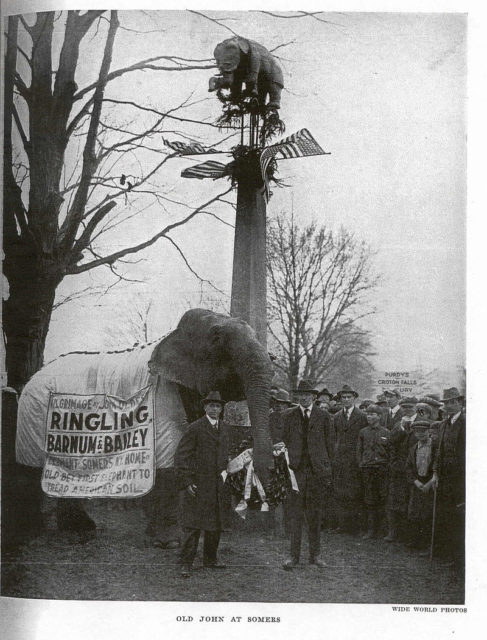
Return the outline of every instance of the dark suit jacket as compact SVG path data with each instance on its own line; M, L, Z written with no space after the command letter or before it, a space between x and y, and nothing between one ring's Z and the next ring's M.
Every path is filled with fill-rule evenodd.
M440 423L439 432L439 440L438 447L434 463L434 470L438 473L440 495L447 495L450 500L458 505L465 502L466 445L466 428L465 415L462 413L452 426L448 426L448 418Z
M223 481L220 474L227 466L231 440L230 426L220 420L218 433L205 416L189 425L178 445L175 456L175 464L179 487L183 489L194 483L197 487L195 498L185 491L182 508L182 526L204 530L217 530L227 527L230 507L229 492L223 485Z
M333 437L331 419L328 413L313 404L311 410L308 428L308 451L313 473L331 480L331 461L333 446ZM282 439L288 450L290 466L294 469L298 468L301 461L303 442L303 418L300 406L281 412Z
M384 426L391 431L395 426L400 425L401 419L404 415L404 412L400 407L393 417L390 414L390 410L391 409L387 408L386 418Z
M334 415L333 420L335 439L335 445L333 461L333 484L335 497L341 501L356 500L360 499L362 490L362 480L356 457L356 449L360 431L368 425L365 413L355 407L348 422L343 409Z

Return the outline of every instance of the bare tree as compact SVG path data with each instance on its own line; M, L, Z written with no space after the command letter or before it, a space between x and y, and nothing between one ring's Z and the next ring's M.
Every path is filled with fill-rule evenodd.
M113 47L120 24L117 11L39 12L34 19L21 16L9 17L6 38L4 133L4 271L9 283L10 295L4 306L3 318L9 385L20 388L42 364L43 352L57 288L66 276L79 274L99 266L108 267L116 278L123 278L117 268L126 258L143 250L200 214L214 215L211 209L231 189L226 189L197 208L189 207L185 215L164 225L144 241L108 253L99 238L139 214L141 194L154 198L164 211L172 201L151 181L175 153L161 153L160 142L153 148L150 143L172 122L214 126L184 116L181 111L192 104L189 99L171 109L160 111L134 101L118 101L106 95L109 82L136 71L181 72L214 67L212 60L189 60L174 56L156 56L119 69L112 69ZM103 51L97 77L83 87L78 87L75 81L83 46L85 56L94 38L103 39ZM158 153L151 165L148 155L144 157L146 169L136 176L120 175L116 165L123 153L148 153ZM128 123L121 125L113 111L118 108L133 112ZM142 112L146 117L143 130L130 125ZM62 29L63 37L60 49L55 36ZM77 158L74 163L67 162L68 156Z
M295 387L300 377L306 377L316 382L333 378L340 369L345 377L353 367L363 371L370 368L369 358L371 354L369 334L359 327L362 320L375 311L367 304L367 294L378 283L372 272L372 252L365 243L356 241L351 234L342 229L337 233L313 223L304 228L298 227L293 216L287 217L282 214L268 224L268 312L271 349L277 357L276 365L284 371L291 387Z
M139 344L147 344L157 337L154 332L154 323L152 317L151 310L153 307L153 300L136 293L129 299L128 303L125 307L125 314L117 316L116 321L105 328L105 343L107 348L112 349L122 349L132 347Z

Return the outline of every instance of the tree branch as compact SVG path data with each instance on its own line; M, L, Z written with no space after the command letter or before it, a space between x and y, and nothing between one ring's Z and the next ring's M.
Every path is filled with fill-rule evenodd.
M187 122L194 123L200 125L208 126L219 129L220 128L217 124L211 123L185 118L178 117L170 114L166 112L161 112L155 109L143 106L136 103L132 101L125 101L113 99L105 98L103 101L116 104L129 105L133 106L143 111L152 113L182 122Z
M24 149L28 157L30 154L30 145L29 141L28 141L15 105L12 105L12 113L23 144Z
M99 74L99 82L93 98L93 107L83 155L83 163L80 183L71 207L62 226L58 236L58 243L66 253L73 242L78 228L83 216L87 201L88 190L98 164L95 153L95 148L103 101L104 92L111 61L115 37L119 22L116 10L110 13L110 24Z
M188 71L206 69L212 69L216 67L216 64L206 65L184 65L178 61L187 62L206 62L206 60L193 60L181 58L177 56L173 56L161 55L144 60L127 67L121 68L109 73L107 77L107 82L133 71L153 70L162 71ZM76 93L74 97L74 101L80 100L88 93L97 87L98 82L94 82ZM166 60L180 65L175 67L168 67L151 64L159 60Z
M190 214L180 221L167 226L148 240L139 244L119 251L99 259L93 261L89 263L77 266L73 266L67 270L67 273L72 274L82 273L103 264L113 264L116 260L129 254L135 253L152 245L159 239L165 236L174 229L183 225L189 221L211 204L217 201L223 196L229 193L232 189L232 186L229 189L211 199L196 209Z

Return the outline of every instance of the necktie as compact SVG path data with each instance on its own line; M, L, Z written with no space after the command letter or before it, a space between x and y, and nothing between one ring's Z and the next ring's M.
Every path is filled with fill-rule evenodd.
M309 413L309 409L305 409L304 416L305 416L305 420L306 422L309 421L310 414Z

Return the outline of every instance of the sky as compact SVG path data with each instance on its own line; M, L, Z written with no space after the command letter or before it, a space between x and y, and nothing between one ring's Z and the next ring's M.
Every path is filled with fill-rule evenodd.
M337 13L323 15L329 24L310 19L284 20L253 12L211 12L240 35L259 41L269 49L286 44L277 51L284 75L281 115L288 135L305 126L330 155L279 162L279 175L289 187L275 190L268 207L268 217L294 209L295 220L304 225L314 220L337 230L342 225L376 250L375 267L382 280L369 301L378 311L367 323L372 332L378 370L450 368L464 364L465 338L466 81L466 18L463 14ZM170 331L186 308L200 305L200 285L168 242L162 239L131 264L121 267L126 277L144 281L116 287L106 295L62 306L54 313L46 347L46 361L69 350L104 348L106 326L114 326L139 297L154 300L152 324L156 336ZM201 16L185 12L132 12L120 12L121 30L117 33L112 68L119 68L149 57L169 54L192 58L211 58L215 44L232 35L228 30ZM120 100L132 100L164 111L190 97L196 104L183 110L186 117L214 122L221 111L217 98L206 91L211 70L186 73L148 71L132 73L110 83L108 96ZM194 270L229 295L233 244L233 227L203 215L173 234ZM101 254L148 237L164 225L185 215L189 209L166 201L165 205L145 197L129 197L116 210L137 215L99 240ZM224 181L188 181L179 176L181 169L194 163L194 159L176 159L155 175L154 185L173 199L197 206L228 186ZM136 177L161 158L158 151L135 157L125 153L113 168L113 182L122 172ZM60 297L85 286L112 282L110 273L103 267L80 277L67 277L59 289ZM106 116L137 131L155 117L127 107L111 107ZM92 38L76 79L81 88L95 77L100 61L98 39ZM225 136L211 127L184 126L184 133L211 144ZM220 205L213 210L230 225L235 221L232 207ZM167 134L168 139L182 139L176 132ZM72 149L71 162L80 151ZM155 145L164 151L160 138Z

